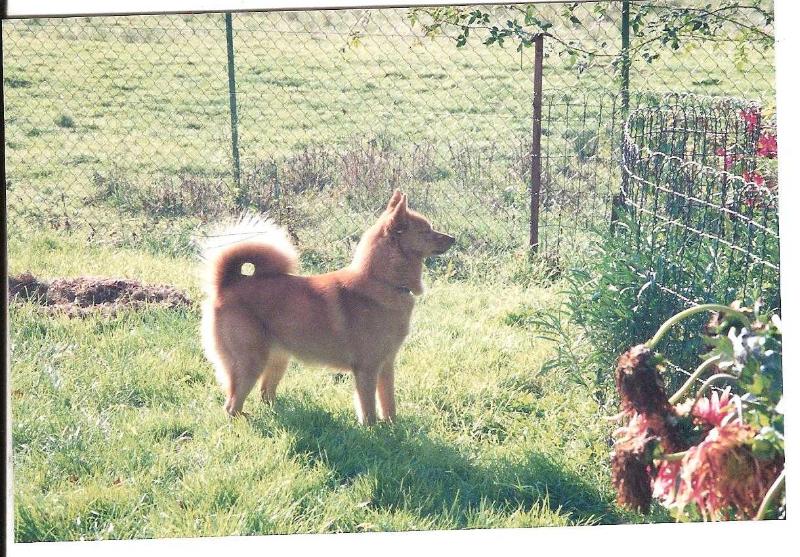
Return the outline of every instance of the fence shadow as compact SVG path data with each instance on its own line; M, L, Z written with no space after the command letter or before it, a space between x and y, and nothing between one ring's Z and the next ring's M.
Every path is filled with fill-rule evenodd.
M467 527L469 516L483 506L510 513L518 509L529 510L540 504L569 515L573 523L617 524L625 520L611 502L603 497L597 488L574 473L565 470L547 455L533 454L523 460L498 459L484 464L476 464L456 448L431 438L423 421L409 417L402 418L394 425L380 425L369 429L358 426L353 418L333 415L297 399L285 398L277 404L275 421L252 421L252 427L264 435L270 435L269 428L280 425L297 434L295 453L303 459L319 461L334 472L335 482L345 486L363 474L374 478L377 485L369 506L378 509L403 509L424 518L440 517L445 513L460 527Z

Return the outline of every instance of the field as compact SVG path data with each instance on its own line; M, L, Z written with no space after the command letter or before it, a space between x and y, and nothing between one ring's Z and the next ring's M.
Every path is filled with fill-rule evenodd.
M619 119L609 67L592 67L579 77L552 51L547 64L543 222L545 257L531 260L526 255L531 75L531 55L480 46L455 51L451 39L421 39L404 36L404 12L390 11L377 37L348 35L361 19L358 12L235 17L242 168L241 185L232 178L223 16L3 21L8 227L9 274L29 271L38 277L118 276L185 289L196 305L186 309L143 308L73 319L29 302L10 304L15 531L17 541L168 537L212 535L584 525L667 520L661 513L646 517L617 507L608 472L614 403L549 364L558 347L538 336L534 321L561 308L564 270L579 262L595 223L606 223L609 199L619 175L612 156ZM398 362L399 423L360 429L353 415L351 378L292 363L273 410L249 399L250 419L228 420L222 409L222 395L198 341L200 295L192 237L203 226L244 206L268 212L291 229L301 249L304 272L330 270L346 261L361 229L379 212L394 186L409 192L411 205L432 217L437 227L459 237L452 254L430 262L409 337ZM749 64L763 77L746 81L713 56L667 54L660 64L634 73L652 89L771 98L772 59L754 52ZM575 32L614 34L616 21ZM374 32L380 17L365 25Z

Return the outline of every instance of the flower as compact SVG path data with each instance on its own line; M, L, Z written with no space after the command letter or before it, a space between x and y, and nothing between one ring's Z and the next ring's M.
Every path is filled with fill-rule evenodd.
M655 438L650 431L646 417L639 414L633 414L627 425L616 430L614 434L616 438L611 458L612 468L612 481L617 493L617 500L620 505L635 509L643 513L649 512L652 498L651 470L653 465L652 458L652 449Z
M738 397L730 395L730 386L723 391L721 397L715 390L712 394L710 398L706 397L701 398L695 402L690 413L703 425L707 425L718 428L737 416L735 411Z
M747 131L752 132L756 127L759 123L760 119L760 112L758 108L748 108L739 111L739 117L745 122Z
M615 442L611 457L612 471L612 481L617 493L617 500L619 504L645 513L649 513L651 501L656 494L660 498L671 489L666 479L655 474L662 474L662 468L654 464L653 456L657 446L662 451L669 453L678 450L682 447L673 413L645 415L633 412L626 425L619 428L614 432ZM655 483L652 479L656 475Z
M674 498L674 505L680 510L690 504L696 504L704 519L723 520L733 517L746 519L754 517L767 491L783 468L783 456L775 457L770 460L762 460L754 456L750 445L757 432L755 428L738 420L732 421L711 429L703 441L688 450L681 462L680 482Z
M752 183L759 187L763 186L765 181L763 176L757 171L744 171L742 175L743 179L747 182Z
M723 169L727 170L731 169L734 163L737 159L737 155L734 153L728 153L724 147L719 147L714 151L717 156L723 157Z
M679 480L681 468L681 461L662 461L658 467L656 477L653 484L652 496L660 501L664 506L669 507L675 504L677 493L677 489L680 484Z
M630 413L637 412L643 414L672 414L672 409L665 391L663 381L658 370L654 352L646 346L642 344L633 347L619 357L615 374L615 379L617 390L620 396L623 411Z
M763 157L772 158L777 157L777 139L776 135L768 132L765 132L759 136L756 146L756 154Z

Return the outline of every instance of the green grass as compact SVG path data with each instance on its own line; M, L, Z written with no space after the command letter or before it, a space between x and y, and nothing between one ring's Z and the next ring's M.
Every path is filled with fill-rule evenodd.
M265 407L254 395L245 405L252 418L229 420L222 409L223 397L199 345L197 309L129 311L112 318L50 316L31 304L11 305L12 392L15 528L17 541L181 536L596 524L642 520L615 507L606 464L611 425L598 419L603 412L586 392L558 374L539 370L552 351L517 315L554 307L560 300L556 287L523 287L509 282L496 291L473 281L451 282L434 278L415 311L412 332L398 360L399 422L368 429L358 426L353 413L351 379L293 363L280 389L276 408ZM11 273L27 269L47 277L102 272L176 284L198 297L192 260L92 248L77 251L68 238L46 237L33 242L10 239Z
M357 233L395 186L413 190L412 202L423 196L454 234L519 248L525 243L528 218L527 148L530 142L533 51L481 46L478 39L459 49L446 37L422 38L410 26L404 9L371 12L368 18L361 11L237 14L234 18L239 141L247 194L239 197L231 175L230 132L223 15L46 19L3 21L8 192L10 215L47 222L68 220L115 225L142 204L136 193L158 194L189 181L205 182L212 190L263 210L298 209L297 227L317 249L332 227L339 238ZM580 250L583 228L608 218L609 195L619 178L614 158L620 116L614 72L607 57L582 72L567 67L555 41L547 44L543 133L545 154L541 219L543 244L552 252ZM720 41L675 54L667 51L655 64L635 63L632 70L632 91L686 91L770 99L774 90L771 54L752 52L737 66L731 44ZM542 6L559 36L578 40L611 54L617 46L618 24L613 18L598 22L586 7L580 27L561 22L558 6ZM329 187L322 193L311 187L308 170L315 164L300 154L319 151ZM102 195L108 180L122 182L132 198L126 201ZM356 44L349 39L350 30L364 33ZM388 146L377 154L368 149L376 143ZM326 256L342 259L342 251ZM366 183L371 195L361 195Z

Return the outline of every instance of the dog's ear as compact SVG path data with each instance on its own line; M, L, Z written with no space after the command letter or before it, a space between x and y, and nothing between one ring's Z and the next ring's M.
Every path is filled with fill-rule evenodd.
M408 222L407 203L407 196L404 194L400 194L400 198L389 211L387 230L391 232L403 232L407 227Z
M396 189L390 199L386 209L387 211L391 211L400 201L404 196L400 190Z

